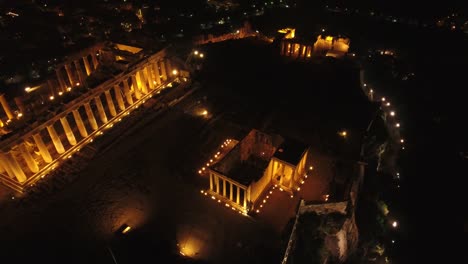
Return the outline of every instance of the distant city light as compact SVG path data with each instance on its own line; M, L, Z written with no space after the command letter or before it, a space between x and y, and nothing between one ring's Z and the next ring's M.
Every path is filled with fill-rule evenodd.
M339 132L339 135L343 137L346 137L347 135L347 131L344 130L344 131Z
M390 106L390 102L387 102L386 106Z
M199 53L196 49L194 52L195 55L198 55Z
M25 90L26 92L30 92L31 88L30 87L26 87Z
M201 52L199 55L200 58L203 58L204 56L203 52L202 54Z
M398 222L397 221L393 221L392 223L392 227L396 228L398 226Z
M383 96L381 100L384 101L387 99L384 97Z
M404 139L400 139L400 142L403 143L404 143Z
M390 114L391 116L395 116L395 112L393 111L391 111Z
M396 127L400 127L400 123L398 123L397 122Z
M49 98L50 100L54 100L54 96L50 96Z

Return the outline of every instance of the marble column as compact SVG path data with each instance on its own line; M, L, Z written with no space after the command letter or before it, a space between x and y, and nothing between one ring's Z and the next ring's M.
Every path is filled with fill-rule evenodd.
M224 179L222 179L223 183L223 196L226 197L226 180Z
M86 73L89 76L92 72L92 70L88 60L88 56L84 56L86 57L83 57L83 62L85 67Z
M213 191L213 174L210 173L209 177L210 189L211 190Z
M95 97L95 101L98 111L98 112L100 119L104 124L108 122L108 120L101 101L100 96L96 96L98 97Z
M163 81L167 81L167 75L166 71L165 64L164 60L161 60L160 63L160 67L162 78Z
M152 67L154 75L154 80L156 83L156 85L160 85L161 83L161 79L158 67L158 65L156 62L152 64Z
M247 208L247 199L246 190L244 189L243 203L243 207L246 208Z
M75 67L78 74L78 75L80 82L81 85L84 85L86 78L85 74L83 70L79 60L75 60L77 61L74 61Z
M39 169L37 162L34 159L24 143L20 143L19 146L20 151L28 167L31 171L32 173L36 173L40 170Z
M240 204L240 190L241 190L239 186L235 186L237 187L237 192L236 203L239 204Z
M166 66L166 74L168 75L168 79L169 78L173 77L172 70L172 65L170 60L168 59L167 58L165 62Z
M232 202L233 200L233 183L231 182L229 182L230 186L230 196L229 198Z
M15 97L14 100L18 108L21 113L25 113L26 111L24 104L22 101L21 97Z
M219 178L218 176L215 176L216 191L217 194L220 194Z
M125 104L123 99L121 90L119 85L115 85L114 88L115 96L120 110L123 111L125 110Z
M108 105L108 108L110 113L113 117L117 115L117 114L110 91L111 90L107 90L103 93L105 93L106 100Z
M27 180L27 178L24 172L14 156L10 153L5 153L5 155L9 161L9 165L17 180L21 183Z
M130 88L128 84L128 80L124 80L123 82L124 86L124 93L128 104L131 105L133 104L133 100Z
M53 125L49 125L51 126L47 126L47 129L55 147L58 153L61 154L65 152L65 150L61 141Z
M136 72L137 79L139 80L139 86L144 94L146 94L148 93L146 81L146 77L143 70Z
M15 174L13 170L10 165L10 162L8 158L5 153L1 152L0 153L0 165L10 178L14 178L15 176Z
M89 123L93 130L97 130L98 128L97 122L95 118L94 114L91 107L89 103L85 103L84 105L86 113L87 114Z
M136 73L135 75L132 75L132 83L133 89L135 96L135 97L138 101L141 97L141 94L138 86L138 82L136 77Z
M9 119L13 119L14 117L13 113L6 99L4 94L0 94L0 103L2 106L8 118Z
M52 158L49 151L47 147L44 143L40 134L37 134L33 135L33 138L43 159L46 163L48 163L52 162Z
M78 110L79 109L76 109L72 111L72 113L74 117L76 123L81 136L84 138L88 136L88 133L85 126L83 122L80 114Z
M152 70L151 72L152 68L151 66L147 66L144 68L144 72L147 78L150 89L153 90L155 89L154 78L153 80Z
M97 51L95 52L92 52L91 54L93 66L94 69L98 69L97 68L99 64L99 63L96 56L96 52L99 52Z
M69 123L66 117L67 116L60 118L60 121L65 132L67 138L70 144L73 146L77 144L77 142L72 130L70 127Z
M69 64L65 64L65 69L67 73L67 75L69 79L70 84L73 88L76 85L72 70L70 65Z
M60 87L60 91L65 91L67 88L67 86L63 76L60 68L58 69L56 69L56 74L58 82Z

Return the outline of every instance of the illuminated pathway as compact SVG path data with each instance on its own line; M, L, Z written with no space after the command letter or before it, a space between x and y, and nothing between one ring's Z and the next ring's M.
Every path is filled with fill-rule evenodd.
M88 143L93 141L93 138L103 134L105 129L110 128L124 117L130 114L131 110L139 106L171 82L177 76L177 71L172 68L170 61L166 59L165 49L130 67L122 73L94 88L82 96L68 103L65 110L32 130L22 135L18 133L0 143L0 178L4 184L21 193L24 188L31 185L59 165L61 160L71 158L73 153Z

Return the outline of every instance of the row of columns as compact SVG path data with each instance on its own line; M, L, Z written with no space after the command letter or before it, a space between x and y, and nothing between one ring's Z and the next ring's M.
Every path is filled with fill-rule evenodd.
M280 50L280 54L282 55L300 58L306 58L311 57L313 49L313 45L305 45L297 43L293 43L285 41L282 41L281 44Z
M216 193L245 208L247 208L248 192L246 188L240 186L234 182L218 175L211 173L210 174L210 190ZM230 189L229 193L229 197L227 197L226 188L226 184L229 183L229 187ZM234 185L236 188L236 198L234 201L233 193L233 189ZM243 200L241 205L240 201L240 195L241 189L243 192ZM220 181L224 182L223 183L223 189L221 193L220 186Z
M58 82L60 91L65 91L69 87L73 87L77 85L77 83L85 83L86 77L90 75L93 71L97 69L99 62L97 58L97 53L93 52L89 55L85 56L80 59L73 61L64 65L63 68L56 68L56 75ZM64 71L65 69L66 76L67 78L64 77ZM91 56L91 61L89 61L89 56ZM83 64L80 64L82 60ZM49 82L49 86L51 85Z
M147 94L149 89L154 90L164 81L168 80L167 72L171 70L170 65L164 61L154 61L143 66L138 70L129 75L120 83L110 87L105 91L86 102L59 119L61 125L68 143L73 146L79 142L68 120L68 115L74 119L78 131L82 139L86 139L89 135L88 130L83 119L87 120L89 125L93 131L99 130L99 126L95 114L91 105L94 104L97 110L97 115L101 123L104 125L109 121L106 111L113 117L114 117L134 104L134 99L139 100L143 94ZM44 141L40 131L32 135L32 144L27 139L18 145L19 153L13 149L8 152L0 152L0 173L5 173L11 178L16 178L18 182L22 183L27 179L26 175L20 164L25 164L33 174L40 170L39 164L35 159L33 154L36 147L44 163L51 163L53 159L52 155ZM56 122L46 127L47 132L57 153L62 155L66 150L62 141L55 127ZM2 95L0 99L2 105L7 102ZM84 108L85 117L79 112L82 107ZM105 98L105 105L101 99L103 93ZM16 160L21 157L23 160Z

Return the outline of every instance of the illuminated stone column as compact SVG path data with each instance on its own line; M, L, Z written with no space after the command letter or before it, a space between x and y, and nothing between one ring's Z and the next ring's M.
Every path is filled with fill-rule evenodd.
M94 114L91 107L89 103L85 103L84 105L86 113L88 117L88 120L93 130L97 130L98 128L97 122L95 118Z
M223 183L223 196L226 197L226 180L224 179L222 179Z
M246 208L247 208L247 193L245 189L242 190L244 190L243 203L243 207Z
M15 97L14 100L18 108L21 113L25 113L26 111L24 104L22 101L21 97Z
M21 183L25 181L27 179L25 174L21 167L14 156L10 153L5 153L4 156L6 159L11 171L12 171L17 180Z
M33 138L43 159L46 163L48 163L52 162L52 158L49 151L47 147L44 143L40 134L37 134L33 135Z
M232 202L233 200L233 183L231 182L229 182L230 186L230 196L229 198Z
M56 74L57 78L60 88L61 91L63 91L67 89L67 85L66 84L60 68L58 69L56 69Z
M131 105L133 104L133 100L132 96L131 91L128 84L128 80L127 79L123 81L124 85L124 93L128 104Z
M29 151L26 146L25 143L20 143L19 146L20 151L28 167L31 171L31 172L36 173L39 171L39 168L36 161L34 159Z
M166 73L168 78L170 78L172 75L172 65L170 60L168 59L167 58L165 63L166 65Z
M65 152L65 150L61 141L53 125L49 125L51 126L47 126L47 129L55 147L58 153L61 154Z
M75 86L75 82L73 74L71 68L69 64L65 64L65 69L67 73L67 75L69 79L69 81L72 87Z
M160 63L160 67L162 78L163 81L167 81L167 75L166 71L165 64L164 60L161 60Z
M210 173L209 177L210 189L211 190L213 191L213 174Z
M2 106L8 118L9 119L13 119L14 116L8 103L6 99L4 94L0 94L0 103Z
M156 81L156 85L160 85L161 83L161 79L158 67L158 65L156 62L152 64L152 67L154 75L154 81Z
M124 103L120 87L119 85L115 85L114 88L115 96L120 110L123 111L125 110L125 103Z
M75 60L77 61L74 61L75 67L78 74L78 77L80 81L81 86L82 85L84 85L86 78L85 74L83 70L79 60Z
M106 99L108 105L109 111L110 112L112 116L116 116L117 114L114 103L113 102L111 94L109 90L104 91Z
M83 62L85 67L86 73L89 76L92 72L92 70L88 60L88 56L84 56L86 57L83 57Z
M146 82L146 78L144 74L144 71L138 71L136 74L138 80L139 78L139 80L141 91L145 94L149 93L148 92Z
M88 134L85 126L83 122L80 114L78 110L76 109L72 111L72 113L74 117L76 123L81 136L84 138L88 136Z
M217 176L215 176L216 189L216 193L219 194L220 194L219 178L218 176Z
M138 82L136 76L137 75L133 75L131 76L132 80L133 89L135 96L135 97L138 101L141 97L141 94L138 86Z
M98 69L97 68L99 64L99 63L96 56L96 52L92 52L91 54L93 66L94 69Z
M155 86L151 70L152 67L150 66L148 66L143 69L145 70L143 70L147 78L149 86L151 90L154 90Z
M102 104L101 100L99 96L98 96L94 98L98 111L99 116L101 120L104 124L108 122L108 120Z
M240 204L240 190L241 190L239 186L237 185L236 184L237 189L236 202L238 204Z
M67 138L70 144L73 145L73 146L77 144L76 139L71 128L70 127L69 123L65 115L65 117L60 118L60 123L61 121L62 127L63 127Z
M14 178L15 176L15 175L12 168L11 168L9 159L8 158L5 153L1 152L0 153L0 165L3 169L7 173L10 178Z

